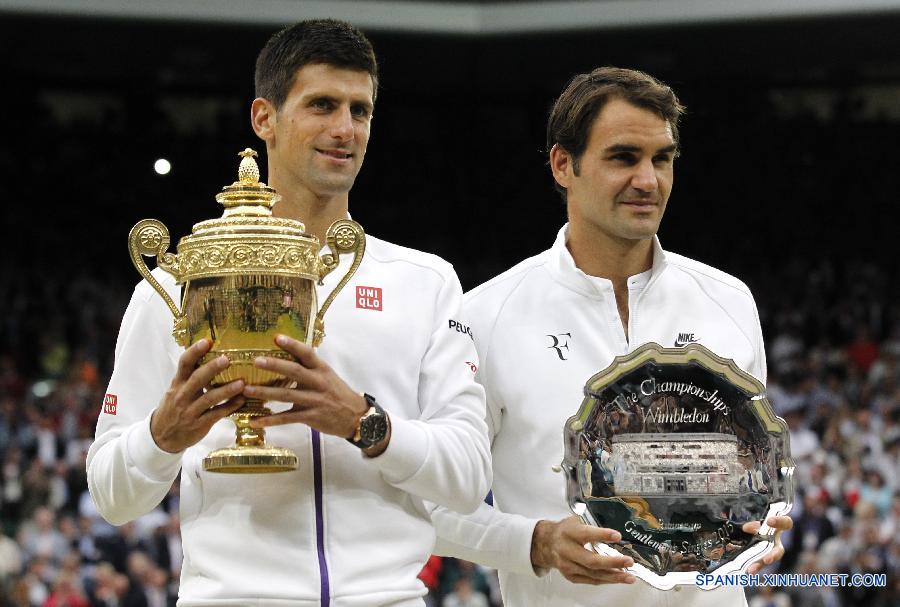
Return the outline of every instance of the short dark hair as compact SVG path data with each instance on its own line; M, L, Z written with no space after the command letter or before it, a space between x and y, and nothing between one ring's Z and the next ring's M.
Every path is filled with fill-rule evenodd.
M610 99L618 98L638 107L652 111L669 122L675 144L679 143L679 121L685 110L670 87L653 77L641 71L614 67L599 67L588 73L579 74L572 78L562 93L554 103L548 120L547 131L547 153L556 145L564 149L573 157L573 168L577 175L581 158L587 146L591 128L597 116ZM565 189L556 184L557 189L565 196Z
M270 101L276 108L280 108L286 99L299 69L310 64L322 64L367 72L373 80L373 101L377 93L378 79L377 60L371 43L361 31L346 22L333 19L305 20L281 30L271 37L257 57L255 75L255 94Z

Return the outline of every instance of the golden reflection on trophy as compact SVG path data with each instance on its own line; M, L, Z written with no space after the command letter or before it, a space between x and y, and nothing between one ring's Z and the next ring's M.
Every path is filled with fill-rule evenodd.
M253 149L242 150L238 179L215 197L226 209L221 217L194 224L192 234L180 239L176 254L167 252L170 241L167 226L155 219L141 220L129 233L129 251L135 267L164 300L175 318L173 335L180 346L188 347L201 339L209 339L213 345L200 364L225 354L232 364L214 378L213 388L240 379L252 385L287 386L293 382L280 374L253 366L258 355L292 360L292 356L273 345L275 336L280 333L317 347L324 336L324 313L361 264L365 249L365 236L361 225L349 219L335 221L326 232L326 243L331 252L319 255L319 239L305 232L303 222L272 216L272 207L281 199L274 189L259 181L260 174ZM254 473L295 470L299 458L289 449L265 444L265 430L249 427L250 419L271 413L262 401L250 400L231 416L237 427L235 444L208 454L203 463L205 470L217 472ZM338 266L340 254L354 253L349 269L319 308L315 285ZM142 256L156 257L159 268L173 275L178 283L183 285L181 309L152 275Z

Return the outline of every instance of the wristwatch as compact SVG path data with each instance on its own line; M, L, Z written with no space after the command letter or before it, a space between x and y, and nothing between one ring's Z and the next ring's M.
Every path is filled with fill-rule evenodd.
M352 444L363 450L368 449L380 443L387 435L390 425L389 419L386 412L376 401L374 397L368 394L362 394L369 406L367 412L363 414L359 421L354 435L346 439Z

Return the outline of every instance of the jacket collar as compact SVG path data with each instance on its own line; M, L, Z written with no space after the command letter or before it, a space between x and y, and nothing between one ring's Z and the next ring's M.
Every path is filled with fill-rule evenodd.
M555 241L549 252L548 268L554 279L571 289L586 296L595 298L603 296L597 289L597 278L588 276L576 266L573 258L566 245L568 230L568 222L559 231ZM653 260L647 287L654 282L667 266L666 253L662 248L657 236L653 236Z

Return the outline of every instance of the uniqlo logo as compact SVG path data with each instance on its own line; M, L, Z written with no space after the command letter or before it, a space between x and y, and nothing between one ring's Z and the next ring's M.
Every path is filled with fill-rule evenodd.
M382 311L382 289L377 287L356 286L356 307L362 309L368 309Z
M106 394L104 398L103 407L103 412L112 415L116 415L117 407L117 396L113 394Z

